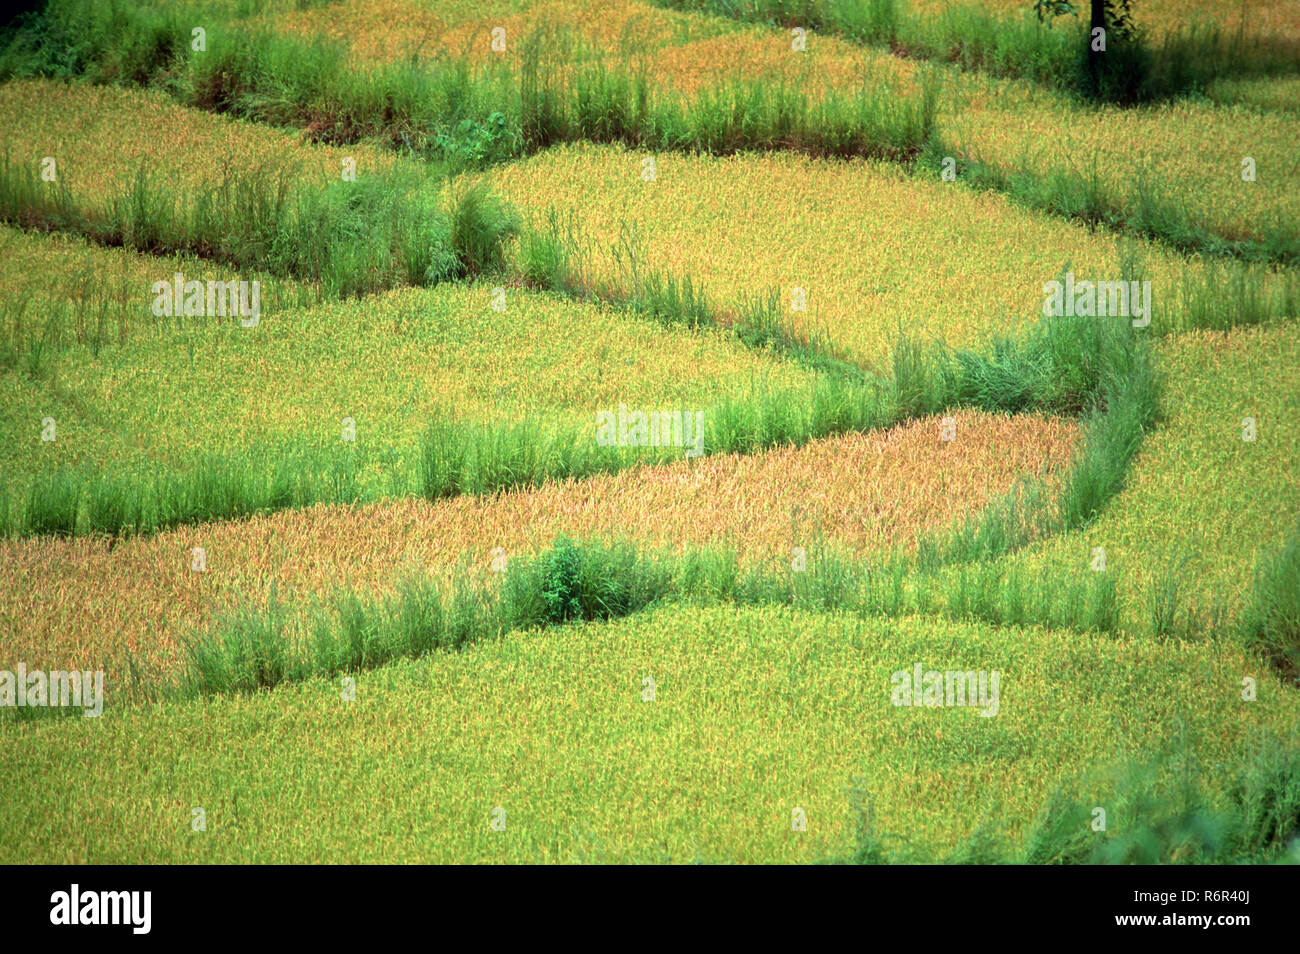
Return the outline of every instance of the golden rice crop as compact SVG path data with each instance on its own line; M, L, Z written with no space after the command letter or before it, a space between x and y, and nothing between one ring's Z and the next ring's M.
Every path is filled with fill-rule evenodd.
M391 151L363 145L333 147L310 142L302 135L235 120L206 111L182 107L160 91L69 84L40 80L22 80L0 84L0 116L8 158L13 163L30 163L34 170L45 156L55 158L58 183L71 191L78 201L94 205L122 194L144 162L158 185L176 189L203 189L264 167L275 169L294 164L307 182L340 178L344 157L356 159L358 174L386 169L400 161Z
M145 336L163 334L164 321L152 316L150 287L160 279L170 280L176 272L225 282L242 278L261 281L262 309L273 315L317 298L314 288L286 277L236 272L227 266L186 256L154 256L114 247L100 246L78 236L59 233L32 233L0 225L0 302L7 303L6 314L25 304L30 310L24 319L39 326L53 310L72 308L64 318L76 327L69 329L80 345L85 344L87 326L97 320L97 312L103 302L109 310L110 348ZM197 322L188 330L201 334L207 329Z
M1161 191L1172 195L1217 234L1230 238L1258 238L1271 226L1291 226L1300 216L1300 157L1294 149L1298 126L1293 114L1185 101L1134 108L1107 106L1085 109L1024 83L999 82L976 76L956 78L939 120L945 141L960 151L1005 169L1026 168L1040 176L1057 167L1087 176L1096 175L1108 193L1126 201L1143 175ZM1254 181L1243 181L1243 159L1254 159Z
M305 438L321 443L339 439L342 419L355 420L357 446L408 455L431 418L448 411L471 422L582 416L622 403L653 408L704 407L759 383L784 390L808 379L796 364L748 349L720 333L670 329L611 307L568 301L553 294L510 288L503 312L492 308L493 286L477 284L410 289L264 314L256 330L245 329L236 321L217 318L153 319L151 281L171 278L170 266L159 260L156 275L131 284L131 299L157 330L97 360L85 352L69 353L53 381L5 375L0 382L7 412L0 421L0 461L13 479L59 464L87 464L101 471L150 461L178 469L192 463L196 443L208 452L229 453ZM51 444L37 440L42 417L56 418L59 439ZM196 278L213 277L205 268Z
M561 32L583 41L598 54L656 49L710 35L734 32L735 25L719 18L691 16L629 0L594 0L581 4L552 0L511 0L483 3L450 2L429 6L403 0L354 0L321 8L283 12L262 19L277 32L309 39L319 37L348 43L357 63L402 62L446 56L466 56L477 62L499 59L511 63L530 35ZM492 30L504 29L505 50L501 54L492 50Z
M409 499L359 508L317 507L239 521L188 527L146 539L125 539L112 546L95 539L0 541L0 656L57 661L104 659L121 644L149 665L171 665L178 637L199 625L233 592L260 600L269 584L321 595L346 584L384 589L407 566L443 573L462 572L461 557L471 558L470 569L485 575L495 547L511 556L545 549L557 535L630 539L642 547L678 549L713 544L734 547L746 561L787 560L794 545L813 553L821 541L863 552L908 543L923 531L939 529L1005 491L1023 474L1049 475L1063 468L1076 441L1077 427L1067 420L955 412L956 440L943 443L938 419L917 421L888 431L842 437L753 455L720 455L479 498L465 496L434 502ZM205 548L207 571L192 572L188 555L195 545ZM107 587L116 594L112 601L101 598Z
M655 81L691 95L711 85L734 78L757 79L788 87L814 99L833 89L841 90L862 84L886 81L901 91L912 92L918 69L917 63L831 36L809 36L805 51L793 51L789 32L744 24L733 33L688 41L651 51L644 59Z

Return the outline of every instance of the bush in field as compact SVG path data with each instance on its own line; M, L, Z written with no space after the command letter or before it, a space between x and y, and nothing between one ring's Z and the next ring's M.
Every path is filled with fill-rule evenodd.
M436 146L442 156L455 168L477 167L508 158L513 152L505 115L499 111L493 111L483 123L467 118L460 120L453 129L438 132L435 139Z

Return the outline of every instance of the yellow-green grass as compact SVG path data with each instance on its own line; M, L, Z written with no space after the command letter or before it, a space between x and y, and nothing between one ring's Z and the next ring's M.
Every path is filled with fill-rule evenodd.
M983 347L993 338L1023 332L1043 314L1044 283L1057 278L1067 260L1078 278L1119 279L1120 239L1024 209L995 194L976 194L949 183L911 179L895 165L867 161L829 162L783 153L726 157L658 155L655 181L642 180L644 153L613 147L571 143L491 172L493 187L543 225L551 208L574 220L587 243L590 281L618 284L627 280L613 253L629 225L637 230L643 266L700 280L726 305L769 288L779 289L783 321L798 333L821 333L851 356L871 364L889 355L900 333L940 338L955 346ZM1157 306L1176 291L1186 269L1198 269L1175 254L1144 243L1144 257ZM807 311L793 311L795 287L806 290Z
M1209 95L1218 102L1246 105L1265 110L1288 111L1293 114L1300 112L1300 75L1288 77L1258 78L1229 78L1216 81L1210 86Z
M1221 799L1221 781L1259 737L1297 731L1297 698L1232 646L1151 644L1036 629L1001 629L912 618L890 621L762 608L669 606L611 623L521 633L357 676L356 701L344 702L339 683L316 680L251 696L215 698L143 709L110 709L99 719L24 720L0 726L6 753L0 772L0 858L7 862L802 862L843 855L853 848L854 800L870 805L876 830L904 837L923 857L948 854L982 822L999 824L1006 845L1025 837L1058 780L1131 756L1145 760L1168 746L1188 753L1187 767ZM891 706L892 675L920 663L927 668L999 671L999 714L983 718L975 708L908 708ZM1241 700L1243 673L1259 678L1258 700ZM1133 821L1113 805L1107 828L1117 834ZM805 810L807 831L792 831L793 809ZM206 831L191 830L196 807L206 811ZM655 701L642 701L646 676L655 680ZM504 809L505 831L491 828L496 808Z
M1300 157L1294 147L1300 126L1294 114L1184 100L1134 109L1109 106L1085 108L1024 82L995 81L974 74L954 79L938 120L944 141L960 152L1005 169L1027 169L1040 175L1060 168L1088 176L1095 174L1108 193L1126 200L1144 175L1158 192L1172 197L1217 234L1230 239L1260 238L1271 228L1294 228L1300 213ZM1254 159L1254 181L1242 181L1244 158ZM1256 81L1263 88L1293 86L1288 80Z
M1077 438L1077 426L1060 418L954 413L955 441L943 442L938 419L919 420L890 430L830 439L753 455L720 455L477 498L464 496L432 502L408 499L355 508L322 506L169 531L150 538L126 538L111 546L97 538L0 540L0 660L19 659L53 668L97 664L120 668L123 645L148 670L174 676L182 638L200 629L233 598L263 603L272 585L303 600L350 587L383 591L410 568L433 573L444 580L463 574L481 584L497 554L512 558L546 549L560 533L577 539L624 538L647 550L724 546L736 550L746 565L790 561L796 545L814 555L823 544L864 554L888 547L906 547L922 532L940 530L1009 488L1020 476L1054 477L1066 465ZM191 570L191 548L205 548L206 572ZM102 599L110 588L118 598Z
M1175 626L1197 639L1228 630L1248 596L1258 553L1278 547L1300 520L1300 439L1294 423L1300 415L1300 387L1296 385L1300 356L1294 325L1224 332L1197 332L1159 343L1160 366L1168 381L1163 406L1165 419L1143 444L1123 491L1113 499L1092 526L1048 541L1014 558L1042 575L1091 573L1093 547L1104 548L1107 572L1117 576L1122 625L1134 632L1150 632L1149 602L1172 562L1188 558L1181 575L1183 608ZM1255 442L1243 441L1243 418L1256 421ZM1183 616L1189 606L1196 608L1196 618Z
M157 319L157 330L95 357L86 349L67 350L46 378L12 373L0 377L0 456L10 487L59 464L112 473L151 463L179 471L192 464L195 451L236 455L251 449L272 449L300 439L317 446L342 440L344 418L353 418L357 449L408 456L431 418L440 415L475 421L582 419L622 403L644 409L699 408L763 385L779 390L811 379L793 362L752 351L719 331L671 329L612 307L571 301L552 294L510 287L502 312L493 309L493 285L478 283L411 289L263 314L256 328L245 328L237 318ZM373 493L389 488L378 455L364 481ZM137 311L150 317L153 294L142 280L132 292ZM56 441L41 441L41 421L56 419ZM157 278L170 279L170 265L159 261ZM218 277L205 270L186 278Z
M124 193L143 164L155 185L175 191L204 190L263 168L294 167L303 181L318 182L341 178L344 158L355 158L358 176L387 169L402 161L391 151L360 144L337 148L311 142L304 136L181 106L161 91L68 84L45 80L23 80L0 84L0 122L5 130L5 151L10 162L39 170L44 157L54 157L58 183L79 203L95 208ZM406 162L408 168L419 170L419 164Z
M357 63L406 62L464 55L475 61L514 62L530 36L559 32L581 39L595 54L658 49L703 37L736 32L737 26L725 19L692 16L629 0L598 0L577 4L563 0L508 0L483 3L450 2L431 5L405 0L351 0L318 8L274 12L253 20L286 35L347 42ZM492 50L493 31L504 29L505 51Z

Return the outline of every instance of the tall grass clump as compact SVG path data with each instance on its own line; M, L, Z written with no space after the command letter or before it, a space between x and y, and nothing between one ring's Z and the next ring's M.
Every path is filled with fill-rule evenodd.
M90 535L116 537L151 534L199 522L238 519L256 514L320 503L355 503L367 497L358 479L367 457L360 448L287 443L274 447L255 448L236 454L207 453L198 457L190 468L176 471L142 468L111 474L99 474L77 466L63 466L47 470L31 479L13 515L16 533L21 537Z
M965 156L958 161L958 181L978 190L997 192L1028 208L1122 234L1149 238L1180 252L1261 265L1294 265L1300 263L1300 232L1293 222L1260 220L1253 235L1230 237L1220 234L1173 188L1149 173L1137 176L1125 192L1103 181L1096 157L1081 168L1057 166L1042 170L1029 167L1005 168L983 161L977 156ZM935 136L917 157L917 167L937 175L944 159L961 153Z
M273 590L264 606L245 602L217 614L210 626L186 639L183 690L198 694L251 692L287 681L370 669L396 658L417 657L435 650L457 648L516 629L548 627L576 621L616 619L637 611L673 593L675 565L665 556L639 554L627 544L577 544L559 537L548 551L512 559L500 582L476 588L466 583L464 572L448 587L411 574L401 580L393 594L370 598L345 590L326 605L317 604L306 614L310 621L294 631L289 605Z
M898 424L904 420L962 405L991 411L1084 414L1087 435L1058 505L1047 505L1042 487L1027 484L966 522L948 541L922 541L922 564L999 555L1048 527L1070 529L1084 524L1119 486L1128 463L1154 413L1155 381L1148 350L1123 321L1048 318L1020 342L1001 342L985 355L900 338L891 382L825 355L817 357L827 367L802 388L770 389L761 382L706 407L700 453L749 453ZM212 456L184 474L157 473L134 481L104 481L80 471L60 471L59 483L34 482L21 524L25 533L146 533L198 521L228 519L318 502L351 503L372 497L357 481L364 465L359 451L289 447L276 454L250 452L232 457ZM600 447L593 423L532 418L501 422L464 421L445 416L430 421L413 452L400 459L390 484L432 500L460 494L479 495L682 459L682 447ZM694 285L648 285L664 312L688 315L702 294ZM79 501L88 494L90 502L81 514Z
M1292 271L1279 271L1245 263L1220 263L1211 261L1198 271L1185 269L1177 291L1177 305L1172 314L1159 316L1162 320L1153 320L1153 328L1161 333L1174 333L1199 329L1224 331L1239 327L1249 327L1300 316L1300 276Z
M41 76L66 79L84 77L95 83L146 84L176 73L187 57L191 26L202 21L193 5L148 5L127 0L50 0L37 9L18 16L0 34L0 81L19 76Z
M9 299L0 302L0 371L16 371L34 380L42 379L51 369L57 356L75 344L86 344L95 356L108 340L106 332L107 300L102 298L94 302L39 302L28 296L17 300ZM99 311L92 331L86 318L92 307Z
M1187 609L1183 605L1182 597L1185 580L1185 568L1190 559L1190 554L1183 552L1171 554L1153 584L1148 597L1148 607L1151 635L1156 639L1164 639L1180 635L1195 635L1186 624Z
M876 81L814 97L756 80L728 79L688 97L659 86L628 57L613 64L567 35L536 33L523 42L519 63L477 63L467 58L416 60L360 67L350 60L346 44L295 37L216 22L208 27L207 50L199 54L183 46L175 55L121 41L135 29L146 31L147 10L136 3L117 0L117 21L109 23L78 0L54 0L44 17L58 28L30 24L0 59L12 76L47 74L46 61L66 59L65 70L101 82L131 82L163 88L183 103L273 125L303 128L318 141L341 144L377 139L395 149L462 168L508 159L555 143L582 139L642 148L690 149L723 155L742 150L788 148L819 156L909 158L918 152L934 130L937 84L926 79L916 92L902 92ZM174 35L189 37L189 26Z
M77 520L83 489L81 482L65 471L55 470L37 476L29 486L20 529L21 536L73 536L77 527Z
M502 269L504 261L505 242L520 233L519 213L493 193L485 183L475 183L459 187L452 193L450 213L450 246L464 271L472 276Z
M1154 425L1159 404L1159 382L1150 346L1126 319L1046 316L1022 339L996 341L989 354L949 350L937 344L929 352L910 342L899 367L896 354L896 380L911 382L901 391L904 407L928 409L962 404L992 411L1032 411L1081 417L1084 436L1055 498L1041 481L1023 482L944 535L923 537L918 543L918 565L931 569L946 563L993 559L1044 535L1085 527L1122 485L1130 463L1148 430Z
M1243 621L1243 628L1249 645L1261 652L1284 674L1293 679L1300 680L1300 525L1291 531L1285 543L1275 551L1262 554L1257 565L1253 587Z
M265 607L241 606L220 616L220 632L208 631L190 637L184 644L187 663L186 683L193 691L209 693L249 692L273 688L291 674L289 631L289 608L273 589Z
M439 180L414 169L371 174L352 182L308 183L295 163L269 164L227 178L205 189L178 192L159 171L141 163L129 184L102 204L75 197L64 183L38 185L35 170L4 160L0 165L0 220L22 227L70 231L105 245L126 247L150 254L191 254L232 266L319 283L327 295L355 295L405 284L426 285L501 268L504 244L518 232L518 215L481 184L454 192L447 208L438 194Z
M523 278L530 286L568 295L587 296L591 294L582 275L581 257L583 248L576 223L571 214L563 220L553 207L548 209L545 226L537 228L526 228L521 231L518 246L519 270Z
M924 611L938 613L960 620L975 620L998 626L1036 625L1082 632L1113 634L1118 631L1118 594L1114 577L1106 574L1089 574L1084 577L1045 578L1040 575L1028 580L1022 567L985 562L957 567L952 572L933 578L924 574L917 578L923 591L920 608Z
M809 548L806 568L795 573L784 562L743 564L735 550L712 547L675 551L640 551L625 542L577 541L561 536L540 553L513 557L502 574L475 573L465 559L449 579L436 580L416 573L403 575L388 595L364 598L348 590L293 614L274 595L266 607L246 603L218 614L207 628L187 642L189 692L246 692L291 680L373 668L391 660L453 649L509 632L623 617L664 601L697 606L726 602L741 605L781 605L812 611L896 616L925 613L1003 625L1041 625L1108 634L1117 630L1113 579L1025 578L1019 568L1005 571L989 566L943 580L910 570L901 556L885 554L869 563L819 543ZM290 633L286 620L307 620Z
M422 497L432 500L463 494L487 495L504 490L540 486L549 481L616 471L638 459L634 451L596 446L593 428L532 418L496 423L459 420L445 414L431 421L421 436L416 458L417 486ZM640 459L651 463L668 459L667 451L653 449Z

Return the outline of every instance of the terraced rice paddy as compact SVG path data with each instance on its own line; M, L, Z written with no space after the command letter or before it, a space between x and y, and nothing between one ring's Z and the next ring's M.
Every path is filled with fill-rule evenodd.
M878 362L888 355L902 327L915 336L942 339L955 346L976 347L1025 330L1042 314L1043 286L1068 268L1081 276L1113 273L1126 248L1124 241L1026 212L998 196L954 190L949 183L912 181L888 164L828 164L781 154L730 158L654 156L607 147L573 144L494 172L492 183L545 227L551 211L580 222L587 270L599 281L627 283L626 248L635 247L646 267L695 275L723 301L743 302L747 296L776 292L782 320L800 334L820 334L864 363ZM1202 274L1202 268L1152 246L1137 246L1158 301L1169 301L1185 277ZM656 181L644 182L640 172L647 157L655 161ZM906 260L892 253L901 242L913 251ZM692 235L723 236L722 242L691 241Z
M43 378L11 376L4 382L15 407L39 408L37 415L3 421L6 470L15 480L60 465L125 470L156 464L182 470L194 457L195 442L211 454L305 442L323 444L341 441L345 418L355 422L354 446L362 451L407 453L430 418L449 411L466 420L562 419L589 422L594 407L705 407L724 395L743 393L758 383L771 388L793 387L808 376L792 363L755 354L721 336L667 331L649 321L595 305L569 303L550 294L511 288L504 311L492 309L493 286L465 285L398 291L369 299L266 312L253 335L236 320L156 319L156 326L123 346L114 342L97 357L82 348L58 362L56 388ZM152 280L172 278L165 265L130 289L134 300L147 299ZM54 417L60 429L56 442L38 440L43 417ZM650 333L660 340L652 352L642 346Z
M1111 200L1136 215L1153 196L1190 216L1191 221L1226 239L1262 239L1277 232L1295 239L1297 163L1285 90L1295 77L1217 80L1211 87L1222 104L1262 102L1274 108L1260 111L1190 100L1144 110L1090 109L1027 83L985 77L895 56L889 50L855 44L832 35L816 35L804 51L793 53L787 34L760 26L621 0L589 6L577 17L572 5L550 2L439 8L436 13L417 4L374 0L334 8L273 14L265 19L269 29L298 39L325 37L344 44L361 64L460 58L506 70L518 69L529 38L563 36L560 71L576 61L602 61L608 70L653 74L653 85L692 97L710 96L736 79L756 80L813 95L888 81L910 92L926 70L940 93L938 123L948 155L977 159L1007 173L1023 171L1032 177L1075 176L1097 184ZM1215 23L1228 35L1239 28L1240 10L1207 11L1199 20L1176 6L1149 4L1137 11L1136 21L1157 32L1166 24ZM1251 12L1251 32L1285 43L1297 41L1298 18L1287 17L1284 3ZM505 30L505 49L493 51L494 29ZM1254 178L1243 182L1242 162L1254 161ZM994 14L1010 12L994 3L985 5ZM1178 149L1159 148L1176 136Z
M237 180L264 168L285 168L319 180L339 178L344 158L355 158L360 173L391 168L397 159L390 151L360 146L345 149L316 144L282 131L232 121L213 113L181 108L162 93L105 87L86 87L36 81L6 83L0 90L0 118L5 123L7 154L10 162L28 164L49 155L63 160L56 164L57 181L80 202L96 203L128 185L143 166L159 190L211 187L227 179Z
M262 601L270 585L304 597L323 596L344 585L384 589L409 568L427 569L447 578L467 571L484 577L498 552L507 558L544 550L561 533L576 538L625 538L643 547L678 549L716 544L732 547L747 561L784 563L795 548L830 542L863 554L910 542L920 531L939 528L1004 491L1020 476L1053 473L1065 464L1076 438L1074 426L1059 421L960 414L953 419L962 436L948 445L940 440L941 422L933 418L880 434L858 435L752 456L730 455L502 494L487 500L462 497L435 503L408 502L284 512L246 522L198 526L111 546L96 540L30 540L5 545L5 651L24 658L37 658L53 667L106 662L124 647L142 665L174 670L181 664L176 651L233 592ZM107 603L96 595L122 578L134 581L126 599ZM191 572L190 550L201 545L210 556L205 574ZM86 642L88 633L113 637Z
M1076 572L1089 565L1092 547L1104 546L1108 569L1125 581L1131 625L1135 631L1147 626L1152 595L1173 573L1181 585L1178 625L1188 639L1200 639L1231 621L1248 601L1257 551L1277 548L1300 519L1300 442L1286 422L1295 419L1300 392L1288 379L1300 358L1289 327L1190 334L1162 343L1161 358L1169 378L1166 421L1145 445L1131 481L1108 512L1084 532L1062 536L1023 558L1039 573L1046 567ZM1243 440L1247 419L1255 423L1254 441Z
M390 0L370 0L346 5L343 10L316 9L269 12L261 22L282 33L313 40L323 38L346 43L359 64L466 55L477 62L487 62L517 51L531 33L550 30L573 33L596 50L653 50L689 43L711 36L735 34L737 28L725 21L688 16L624 0L601 0L581 6L549 0L543 2L441 3L434 7Z
M1205 63L1213 82L1136 101L1086 97L1048 69L978 57L992 14L1030 21L1026 3L908 4L892 27L813 29L795 52L788 18L703 2L514 0L210 3L195 11L131 0L107 20L57 0L27 30L0 36L0 618L0 860L9 863L1274 863L1300 860L1300 348L1300 163L1292 91L1300 66ZM20 667L103 672L102 715L16 703L5 677ZM1240 31L1239 8L1134 0L1144 38L1205 23ZM1287 3L1252 5L1243 22L1280 58L1300 30ZM1104 312L1046 307L1066 278L1093 283ZM924 671L970 676L971 698L924 695ZM204 51L176 31L192 14L210 25ZM968 40L966 56L924 47L946 30Z

